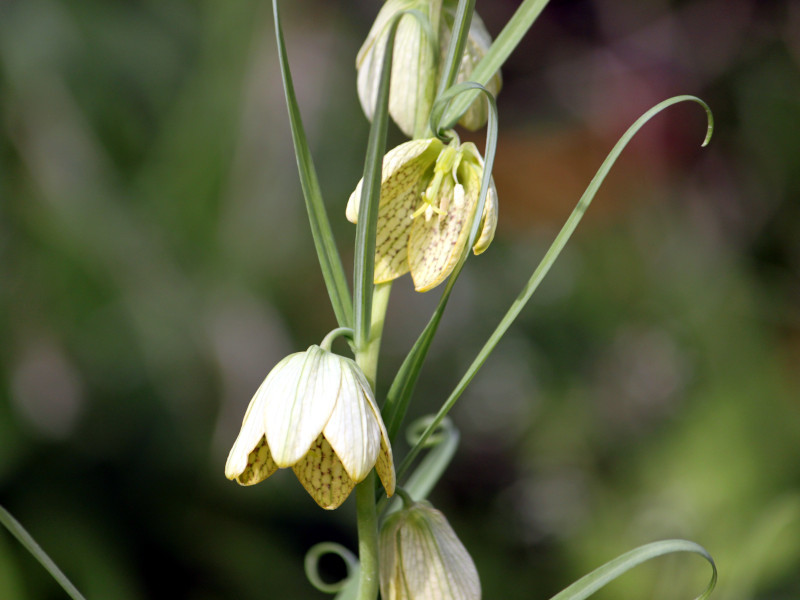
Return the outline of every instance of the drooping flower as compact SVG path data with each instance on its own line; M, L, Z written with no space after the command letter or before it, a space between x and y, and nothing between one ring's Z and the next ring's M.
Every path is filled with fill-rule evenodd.
M384 155L378 215L374 283L388 282L410 271L416 291L427 291L444 281L453 270L467 241L478 203L483 172L483 160L475 145L470 142L445 144L436 138L407 141ZM472 249L476 255L482 253L492 241L497 223L497 193L492 181L481 217L481 228ZM353 223L357 222L362 182L358 183L347 204L346 217Z
M258 389L246 411L241 430L229 454L225 469L225 476L243 485L251 485L264 480L280 468L292 467L299 481L322 508L336 509L348 496L356 484L364 479L374 466L388 496L394 494L395 478L392 453L387 433L368 381L354 361L313 345L307 351L291 354L276 365Z
M400 19L395 38L389 100L389 114L401 130L411 138L415 130L425 127L434 98L436 82L436 54L439 50L416 16L406 15ZM379 12L369 33L356 58L358 95L367 119L372 119L375 107L391 21L401 11L414 9L429 17L430 0L387 0Z
M386 50L390 23L393 17L402 11L415 10L428 18L431 23L438 22L438 46L430 37L431 31L423 26L417 17L409 15L401 17L395 39L389 101L389 113L400 129L409 137L426 126L440 75L440 68L446 57L454 23L457 0L444 0L440 16L432 14L433 0L386 0L356 58L358 95L363 109L368 119L372 119L379 86L380 75ZM491 37L477 13L473 13L466 45L455 83L469 80L475 67L491 46ZM458 123L471 130L480 128L486 122L487 108L485 100L479 96ZM484 86L495 95L500 92L502 81L498 70Z
M481 600L481 588L478 573L473 561L442 513L426 502L418 502L387 517L381 529L379 548L381 597L387 600Z

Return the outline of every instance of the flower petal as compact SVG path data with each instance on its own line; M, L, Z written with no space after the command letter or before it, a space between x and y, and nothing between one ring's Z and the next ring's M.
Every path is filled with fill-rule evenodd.
M401 276L409 270L407 253L409 234L413 222L410 217L419 203L437 156L443 147L442 142L435 138L428 138L404 143L389 151L383 159L381 192L378 215L374 275L374 283L384 283ZM352 222L357 222L362 183L360 181L348 202L346 216Z
M390 88L389 113L403 132L411 138L417 125L424 125L430 111L435 90L436 74L434 49L418 19L410 15L401 17L395 38ZM382 68L387 46L388 26L391 19L401 11L413 8L427 14L427 0L389 0L383 6L357 56L356 65L358 71L357 84L359 99L369 121L373 117Z
M457 600L479 600L481 596L480 581L473 561L442 513L423 503L419 503L405 513L406 522L394 530L398 543L399 562L402 566L403 578L403 594L398 594L397 598L423 598Z
M265 409L265 428L266 438L275 463L280 467L292 466L303 457L319 435L330 417L338 395L341 381L340 357L312 345L306 352L293 354L265 391L268 399Z
M441 512L431 507L428 511L428 525L434 537L435 543L428 543L427 548L431 553L427 558L440 566L440 581L446 577L447 584L442 586L446 593L441 597L469 600L479 600L481 596L481 587L476 567L471 557L455 533L447 520Z
M245 468L237 474L229 474L226 465L226 475L230 479L235 479L240 485L252 485L260 482L272 475L278 468L271 456L265 437L263 435L261 440L249 454Z
M493 177L490 182L483 213L480 232L477 240L473 245L473 253L476 255L483 253L490 245L494 237L498 219L498 206L497 193Z
M321 434L316 440L303 459L294 465L293 469L299 481L321 508L329 510L334 509L341 505L348 496L356 484L351 480L338 457L326 439Z
M437 78L433 44L417 18L410 15L402 17L396 33L389 102L389 113L400 129L409 137L414 137L415 131L420 129L424 131L433 103ZM417 8L424 13L429 12L424 3Z
M416 291L424 292L438 285L448 277L457 263L466 242L476 206L479 190L475 183L472 169L458 168L459 174L466 174L469 178L463 185L454 181L452 177L445 177L439 190L440 204L446 203L447 213L427 220L421 216L414 219L409 239L408 260Z
M250 455L263 438L265 429L263 415L267 399L265 391L275 371L274 370L266 377L254 395L249 404L242 423L242 427L229 453L225 468L225 474L228 479L234 479L240 476L250 463Z
M381 448L375 466L378 475L388 497L390 497L395 493L396 477L392 452L386 432L382 429L381 442Z
M323 431L324 436L340 460L351 479L357 483L363 480L375 465L380 449L380 431L376 417L370 405L372 392L360 369L352 361L342 358L342 381L340 394L330 418Z
M371 394L367 398L370 408L374 415L380 430L380 451L375 464L375 468L388 497L391 497L395 493L396 479L396 475L393 460L393 455L389 438L388 433L386 429L379 409Z
M473 13L466 45L463 56L456 79L456 83L472 80L472 73L477 64L481 61L492 44L492 39L478 13ZM474 132L486 123L488 116L488 102L484 96L480 94L461 117L458 124ZM497 96L502 86L502 78L499 69L484 86L493 96ZM443 35L439 43L443 45L442 56L446 52L444 43L449 44L450 30L446 29L447 35Z

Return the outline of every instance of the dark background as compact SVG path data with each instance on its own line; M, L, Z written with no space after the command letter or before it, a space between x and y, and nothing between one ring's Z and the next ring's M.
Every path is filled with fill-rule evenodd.
M479 566L486 599L546 599L592 568L637 545L674 536L691 539L709 548L721 568L717 598L787 600L800 597L800 73L800 4L786 0L557 0L549 6L504 68L496 178L501 207L497 239L487 253L467 263L418 388L411 413L421 416L440 405L528 277L611 146L632 121L657 101L687 92L710 103L718 125L709 148L699 148L705 131L704 112L694 103L675 106L649 124L625 151L554 270L451 414L463 435L459 453L431 499L447 516ZM355 549L353 499L334 513L321 512L287 471L252 489L226 481L222 468L249 399L268 370L283 356L318 342L335 324L315 258L294 164L268 2L200 0L1 0L0 5L0 502L21 521L90 600L321 598L302 575L302 556L312 544L331 539ZM336 236L349 267L354 229L344 218L344 204L360 175L368 129L356 99L354 59L380 3L299 0L284 3L285 34L301 107ZM709 571L697 557L677 556L644 567L597 595L598 599L691 598L701 591ZM379 377L382 392L439 298L438 291L417 295L406 277L394 286ZM9 534L0 532L0 599L54 600L66 596ZM479 0L476 7L495 36L519 2Z

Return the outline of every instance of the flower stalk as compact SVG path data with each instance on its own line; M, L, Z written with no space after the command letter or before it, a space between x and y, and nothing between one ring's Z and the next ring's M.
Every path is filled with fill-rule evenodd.
M379 589L379 562L378 553L379 545L378 520L375 493L375 483L374 474L370 473L365 480L356 486L356 506L357 528L359 544L360 578L357 600L376 600ZM374 390L383 329L391 288L391 282L375 286L372 301L370 332L365 344L356 348L356 363L362 370L370 385Z

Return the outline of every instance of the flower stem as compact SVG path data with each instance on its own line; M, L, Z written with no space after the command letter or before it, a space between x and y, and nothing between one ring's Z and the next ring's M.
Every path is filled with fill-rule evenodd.
M356 486L357 527L359 543L360 578L357 600L377 600L379 584L378 539L378 525L375 496L375 476L373 470L365 479ZM372 301L371 321L369 338L363 346L356 348L355 359L374 391L383 326L391 288L391 283L375 285Z
M363 481L358 484L355 491L356 495L357 525L359 544L360 578L357 600L376 600L378 596L379 585L378 540L377 511L376 512L374 470Z
M368 341L362 346L356 348L355 359L374 391L381 340L387 306L391 290L391 282L375 285L373 295L370 330Z

